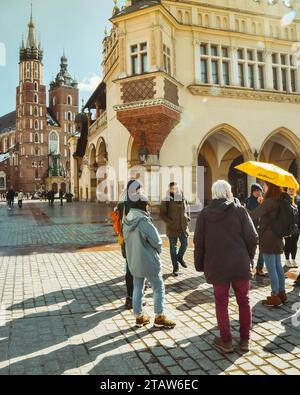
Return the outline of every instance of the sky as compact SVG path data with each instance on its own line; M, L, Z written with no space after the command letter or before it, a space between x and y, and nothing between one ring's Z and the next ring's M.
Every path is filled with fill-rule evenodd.
M79 81L80 97L87 100L100 81L102 74L101 64L102 60L102 43L105 27L110 28L111 24L109 19L112 15L114 4L113 0L32 0L33 6L33 16L37 37L40 37L44 51L44 83L48 90L50 81L56 76L60 67L60 58L64 49L68 59L69 71ZM16 88L18 84L18 73L19 51L22 35L27 38L27 26L30 16L30 0L0 0L0 116L15 110ZM123 6L124 0L119 0L119 6Z

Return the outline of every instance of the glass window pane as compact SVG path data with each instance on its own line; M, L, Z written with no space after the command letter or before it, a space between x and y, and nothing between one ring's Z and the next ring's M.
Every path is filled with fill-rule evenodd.
M201 56L202 55L207 55L207 44L201 44L200 49Z
M264 89L264 67L262 66L258 66L258 71L259 87L260 89Z
M211 46L211 56L217 56L217 46Z
M211 62L212 70L212 82L213 84L217 84L219 83L218 72L218 63L217 61L213 61Z
M296 92L296 74L295 70L291 70L291 86L292 92Z
M277 54L273 53L272 56L272 62L273 64L277 64Z
M253 60L253 51L251 50L247 50L247 56L248 60Z
M147 49L147 43L143 43L141 44L140 45L140 50L142 51L146 51Z
M134 56L132 56L132 74L134 75L138 74L138 56L136 55Z
M138 52L138 48L137 45L133 45L135 46L131 46L131 52L134 53Z
M208 83L207 65L207 60L202 59L201 62L201 81L204 83Z
M237 53L238 57L238 59L244 59L243 50L242 49L238 49Z
M245 85L244 80L244 73L243 64L239 63L238 66L238 74L239 84L240 86L244 86Z
M254 88L254 65L248 65L248 78L249 86L250 88Z
M282 55L280 56L281 60L281 64L285 65L286 63L286 56L284 55Z
M286 91L287 89L286 72L286 69L283 69L281 70L282 74L282 87L283 91Z
M141 55L142 65L142 73L147 72L148 70L148 57L146 52L145 54L143 54Z
M263 52L262 51L258 51L257 54L257 59L259 62L263 62L264 58L263 56Z
M277 73L277 68L273 67L273 88L276 90L278 90Z
M228 48L226 47L222 47L222 56L224 57L228 57Z
M224 62L223 61L222 66L223 82L225 85L229 85L229 66L228 62Z

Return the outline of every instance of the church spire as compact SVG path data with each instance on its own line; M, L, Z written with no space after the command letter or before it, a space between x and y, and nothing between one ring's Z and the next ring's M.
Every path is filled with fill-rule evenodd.
M31 9L30 20L28 26L28 33L27 44L27 48L31 48L31 49L36 47L35 32L35 26L33 20L32 5L32 1L31 4Z
M25 45L22 40L20 52L20 60L37 60L42 61L43 55L43 51L41 45L38 41L35 34L35 25L33 19L33 10L32 3L31 1L30 18L28 25L28 31L26 45Z

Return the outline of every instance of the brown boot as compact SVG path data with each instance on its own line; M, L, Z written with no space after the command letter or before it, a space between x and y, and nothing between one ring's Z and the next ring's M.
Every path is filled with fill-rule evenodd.
M213 345L217 350L225 354L234 352L234 349L232 345L232 342L223 342L223 341L220 337L216 337L214 340Z
M168 318L164 315L160 315L155 317L154 326L154 327L158 328L169 329L173 329L176 325L176 323L171 320L167 319Z
M283 303L285 303L286 302L288 298L287 299L287 295L285 291L280 291L282 292L279 292L278 296L279 296L282 302Z
M140 328L150 323L150 317L146 315L142 315L138 317L136 317L136 325L139 329Z
M243 340L241 339L239 343L239 346L241 350L245 352L249 352L250 350L250 341L248 340Z
M268 296L266 300L262 301L263 304L267 306L274 307L281 306L283 303L281 299L278 295L273 295L269 297Z

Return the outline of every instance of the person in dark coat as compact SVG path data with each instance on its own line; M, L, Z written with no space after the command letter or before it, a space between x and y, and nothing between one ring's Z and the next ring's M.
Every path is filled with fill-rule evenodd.
M11 187L7 193L7 199L8 209L10 210L14 207L14 203L15 193L14 189Z
M291 198L294 205L298 210L298 231L293 234L290 236L285 238L284 241L284 248L285 260L286 258L285 264L286 268L290 269L291 268L298 268L298 265L296 261L296 257L298 248L299 232L300 218L299 214L300 206L300 202L295 190L295 189L291 188L287 188L287 193ZM290 258L291 256L291 260L290 262Z
M59 189L59 193L60 205L63 206L63 203L64 193L62 189Z
M260 251L263 255L268 272L271 284L272 292L271 296L264 300L262 304L269 306L279 306L288 299L285 292L285 276L281 261L281 255L283 252L283 238L277 235L272 228L272 224L275 220L279 211L280 201L282 194L281 188L269 182L265 182L264 187L265 193L264 198L259 199L261 204L251 213L252 220L260 219L259 236L259 245Z
M233 351L228 311L229 291L232 285L239 306L240 318L240 348L245 351L249 351L249 344L251 324L251 311L249 298L251 271L251 262L254 258L257 246L258 236L253 223L245 208L235 202L232 195L231 186L227 181L219 180L212 185L212 203L203 209L198 217L194 237L194 261L196 270L205 274L206 281L214 286L214 291L217 321L220 332L220 338L215 338L214 345L217 349L225 353Z
M188 247L188 238L189 234L188 225L190 221L189 207L185 198L177 183L173 182L170 183L168 192L166 198L162 201L160 209L160 217L166 224L166 234L169 239L170 248L170 252L173 268L173 275L177 277L179 269L179 262L183 268L188 268L184 260L184 255ZM177 252L177 248L178 238L181 246Z
M257 183L253 183L251 186L251 195L247 198L245 202L246 208L249 213L253 212L259 205L258 198L262 197L263 189L261 185ZM259 252L259 254L255 270L255 275L260 276L264 276L266 275L263 270L264 265L264 261L263 256L261 252ZM257 231L258 231L259 224L259 220L255 220L257 221L253 221Z

